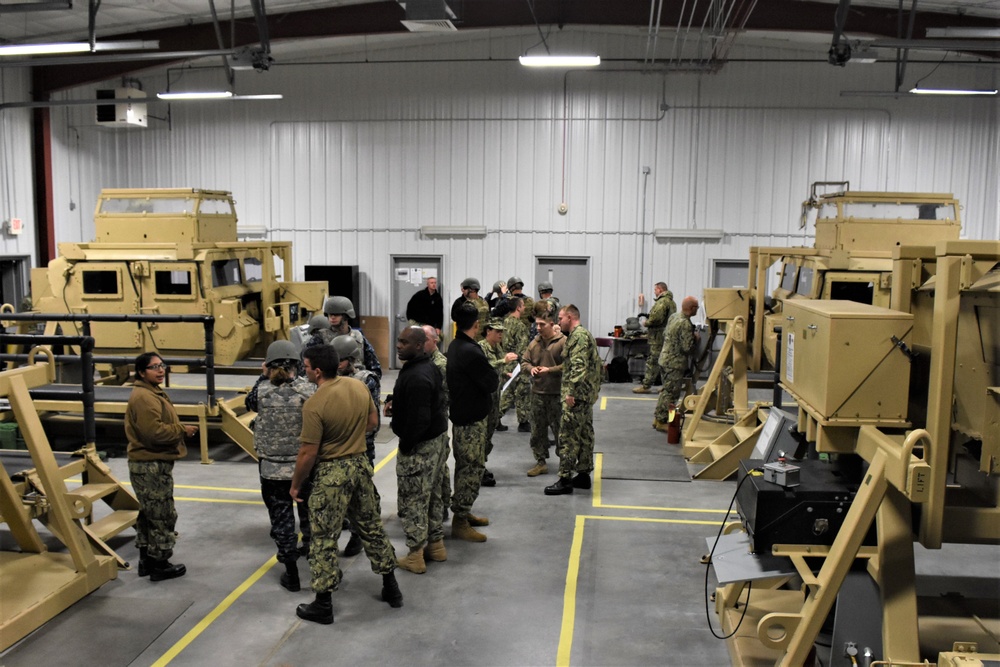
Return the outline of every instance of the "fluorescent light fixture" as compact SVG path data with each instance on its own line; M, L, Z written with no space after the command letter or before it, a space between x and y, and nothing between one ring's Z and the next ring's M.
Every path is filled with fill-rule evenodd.
M998 94L998 89L935 89L914 87L909 92L913 94L930 95L963 96L990 96Z
M656 240L678 239L701 240L721 240L725 235L724 230L720 229L654 229L653 233Z
M486 226L421 226L420 231L422 235L432 237L485 237L487 233Z
M228 99L233 97L233 93L229 91L190 91L186 92L173 92L157 93L158 98L164 100L205 100Z
M63 43L31 44L17 44L0 46L0 56L20 56L80 53L90 53L92 50L89 42L67 42ZM105 42L96 42L93 49L94 52L120 50L142 50L159 48L159 40L139 40L137 41Z
M251 94L249 95L233 94L231 99L236 100L279 100L283 99L283 94Z
M519 61L522 66L533 67L592 67L600 64L600 56L568 55L547 55L529 56L523 55L519 57Z
M942 28L926 28L926 37L931 38L948 38L971 39L995 39L1000 38L1000 28L951 27L946 27Z

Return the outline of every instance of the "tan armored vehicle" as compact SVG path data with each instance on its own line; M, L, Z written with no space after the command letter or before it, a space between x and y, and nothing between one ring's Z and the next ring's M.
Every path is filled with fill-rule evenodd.
M32 306L39 313L211 315L215 317L215 363L224 367L248 356L261 356L271 341L290 338L290 329L306 322L322 305L327 285L317 282L293 282L282 279L292 275L291 242L237 241L237 219L231 192L181 188L173 189L102 189L95 212L96 239L90 243L59 243L59 256L46 267L32 270ZM153 350L167 357L196 357L203 349L204 333L198 323L93 322L92 327L98 354L132 355Z

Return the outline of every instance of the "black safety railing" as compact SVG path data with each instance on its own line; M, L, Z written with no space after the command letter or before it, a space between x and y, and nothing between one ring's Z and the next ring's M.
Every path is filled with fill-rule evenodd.
M74 314L52 313L0 313L0 321L69 322L80 323L82 327L82 337L91 337L90 322L180 323L201 323L204 328L204 357L193 358L160 356L166 364L184 365L205 368L207 405L211 406L215 404L214 317L205 315L123 314ZM7 344L35 345L40 344L55 344L78 345L65 336L48 337L39 335L0 333L0 346ZM135 357L108 355L92 355L93 344L90 351L91 369L83 368L83 385L89 380L93 386L93 363L104 363L126 365L134 362ZM24 361L28 359L28 354L0 354L0 361ZM78 357L74 355L55 355L54 360L58 362L74 362ZM49 343L45 338L59 338L55 343Z
M83 403L84 426L84 442L89 446L96 442L95 409L95 389L93 351L95 344L94 338L90 336L38 335L15 334L0 334L0 344L30 344L75 345L80 347L79 361L82 367L82 391L65 394L61 398L78 399Z

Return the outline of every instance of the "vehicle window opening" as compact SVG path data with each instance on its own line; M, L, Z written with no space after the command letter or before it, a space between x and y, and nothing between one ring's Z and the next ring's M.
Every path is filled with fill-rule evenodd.
M870 282L831 282L830 299L839 300L846 300L868 304L872 304L874 293L874 285Z
M114 270L90 270L88 271L83 271L83 290L84 294L114 295L119 293L118 280L118 272Z
M240 279L239 260L234 258L225 260L217 260L212 262L212 277L213 287L220 287L240 284Z
M192 295L192 286L191 275L189 271L175 271L155 271L155 289L158 294L167 295Z

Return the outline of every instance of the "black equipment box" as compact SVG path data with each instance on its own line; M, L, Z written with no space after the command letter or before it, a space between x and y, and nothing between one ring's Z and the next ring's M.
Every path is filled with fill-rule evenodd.
M795 465L800 467L800 485L788 488L769 482L760 474L749 474L751 470L764 468L765 461L756 459L748 459L740 462L738 477L737 507L754 553L770 554L774 544L831 545L840 529L858 489L858 484L849 482L830 464L814 460L796 461ZM874 523L863 544L875 544Z

